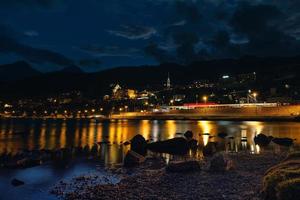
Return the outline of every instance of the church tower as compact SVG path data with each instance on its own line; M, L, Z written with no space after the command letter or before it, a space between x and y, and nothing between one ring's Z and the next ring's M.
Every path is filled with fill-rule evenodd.
M171 82L169 73L168 72L168 77L166 87L167 85L167 89L170 89L171 87Z

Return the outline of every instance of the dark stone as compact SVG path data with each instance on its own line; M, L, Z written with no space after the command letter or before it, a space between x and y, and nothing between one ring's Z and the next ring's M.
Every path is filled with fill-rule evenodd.
M196 150L198 147L198 141L194 139L193 139L189 141L188 142L189 148L193 150Z
M134 167L145 161L145 157L135 152L130 150L131 151L128 151L125 157L123 162L123 166L129 168Z
M205 157L212 156L217 152L217 143L215 142L207 142L209 143L205 146L204 146L203 150L203 154Z
M218 137L220 138L224 138L223 139L228 136L228 134L223 132L219 133L218 132Z
M15 178L11 181L11 184L16 187L26 184L24 182Z
M91 149L91 153L93 156L97 156L98 152L98 145L96 144L95 143Z
M254 140L255 144L261 146L259 147L264 147L268 146L272 139L272 137L269 137L263 134L258 134L258 135L254 137Z
M26 158L22 158L24 159L21 159L15 162L11 163L7 165L6 166L6 167L11 168L29 168L34 167L40 165L42 161L38 159Z
M150 150L154 152L163 153L167 153L177 155L186 155L189 150L189 145L188 141L184 138L180 137L171 139L168 140L151 143L148 144L147 147Z
M235 168L232 160L229 159L228 156L227 156L222 153L216 153L212 158L210 162L210 166L209 170L212 172L224 172L228 170L234 169Z
M189 140L193 138L193 132L191 131L186 131L184 134L185 137Z
M198 161L176 161L178 162L173 162L169 163L167 167L166 166L166 171L169 172L176 173L180 173L193 172L200 171L201 169L201 167Z
M145 139L142 135L139 134L135 136L131 139L131 150L141 155L145 156L147 152L147 143Z
M280 145L281 146L289 147L293 145L294 141L293 139L289 138L273 138L272 141L273 142L276 144Z

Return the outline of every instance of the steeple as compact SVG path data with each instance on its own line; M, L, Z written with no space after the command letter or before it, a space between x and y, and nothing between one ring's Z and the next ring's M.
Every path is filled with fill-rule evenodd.
M168 90L169 88L170 90L171 86L170 76L168 72L167 86L166 84Z

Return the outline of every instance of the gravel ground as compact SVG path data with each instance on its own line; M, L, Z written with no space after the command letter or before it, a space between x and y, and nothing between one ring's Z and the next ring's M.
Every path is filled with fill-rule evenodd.
M207 170L208 161L203 161L203 170L199 172L187 173L166 173L164 166L161 161L155 161L152 159L133 171L127 171L123 169L113 170L120 178L120 182L113 184L108 183L104 184L94 185L84 184L84 179L76 178L75 181L79 181L71 184L77 186L72 190L64 191L66 183L54 187L52 193L56 194L63 199L70 200L98 200L124 199L196 199L207 200L205 199L216 200L245 200L260 199L261 181L264 173L267 169L280 161L284 155L276 155L270 152L266 152L259 155L246 154L246 153L231 154L230 157L234 162L236 167L234 170L223 173L214 173Z

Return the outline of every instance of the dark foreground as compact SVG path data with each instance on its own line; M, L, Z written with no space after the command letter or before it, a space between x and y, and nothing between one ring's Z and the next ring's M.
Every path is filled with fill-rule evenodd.
M61 182L53 188L52 192L62 198L69 200L79 200L83 199L87 200L108 199L203 199L201 200L210 199L218 200L225 199L235 200L257 199L261 199L260 192L262 188L262 179L265 171L282 160L285 155L281 154L277 155L272 152L263 152L262 154L256 155L245 153L237 153L229 154L229 156L234 162L234 169L221 173L208 170L208 160L203 160L201 171L188 173L172 173L166 172L164 162L160 159L149 158L144 164L137 168L129 170L120 168L112 171L113 174L117 174L122 180L116 184L89 185L84 183L89 180L82 178L75 179L71 182ZM72 189L65 190L70 184Z

